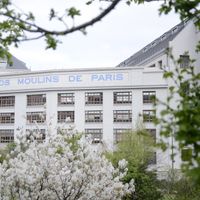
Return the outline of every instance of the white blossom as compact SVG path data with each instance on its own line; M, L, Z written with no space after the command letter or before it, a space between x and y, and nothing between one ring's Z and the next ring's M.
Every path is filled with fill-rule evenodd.
M73 135L58 134L57 136L47 138L45 142L41 143L35 141L24 144L25 140L21 139L22 142L18 142L15 150L11 156L0 165L0 199L3 200L17 199L28 200L91 200L120 200L125 194L133 192L134 188L133 181L129 184L124 184L121 180L126 173L126 168L127 162L123 160L119 162L120 167L116 169L111 164L100 152L92 150L91 143L87 141L87 139L83 137L77 142L77 146L75 147L68 141Z

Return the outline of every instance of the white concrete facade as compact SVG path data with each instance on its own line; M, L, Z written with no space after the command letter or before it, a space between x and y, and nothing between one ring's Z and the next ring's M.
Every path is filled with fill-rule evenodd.
M36 112L44 112L46 115L46 122L38 124L38 129L47 129L47 125L51 122L51 127L55 130L60 126L67 126L74 125L79 132L84 132L89 129L102 130L102 139L107 145L112 147L115 139L115 130L124 129L135 129L138 120L143 120L143 111L151 111L155 109L152 103L143 103L143 92L155 92L157 98L164 102L167 98L168 88L171 83L163 79L163 71L159 68L164 68L167 70L174 70L174 66L172 61L167 55L165 51L160 51L160 47L156 49L156 41L159 47L159 41L162 43L163 34L160 38L149 45L150 57L144 54L145 60L141 66L126 66L126 62L123 67L107 68L101 68L69 70L32 71L6 70L2 71L0 79L0 113L14 113L14 123L2 123L0 118L0 132L6 130L13 130L15 135L19 131L23 130L24 132L28 129L33 129L36 127L34 123L27 123L27 113ZM170 47L176 60L187 51L191 59L195 59L196 71L200 72L200 55L195 51L197 42L200 40L200 32L197 31L192 21L189 21L173 39L167 42L166 48ZM162 171L171 167L172 163L170 156L171 151L170 149L165 152L161 152L161 150L157 150L157 169ZM29 106L27 104L28 95L41 95L46 95L46 100L45 105ZM130 92L132 99L130 103L114 103L114 92ZM102 103L98 104L86 104L86 93L93 92L102 94ZM74 122L58 123L58 113L61 111L70 111L74 113ZM65 93L74 94L74 104L58 105L58 95ZM131 120L118 122L114 121L114 111L129 111L131 114ZM100 111L102 114L102 119L98 122L86 122L86 111ZM1 106L1 97L8 97L14 95L14 106ZM159 138L159 128L154 126L153 122L144 122L145 129L156 129L156 138ZM178 153L173 164L174 168L180 169L180 157ZM156 109L156 115L158 116L162 107L158 106ZM168 138L166 142L171 144L173 138ZM171 31L177 31L173 29L166 33L169 35ZM142 54L143 50L138 53ZM155 51L155 55L151 53ZM101 117L97 116L98 120Z
M101 129L103 134L103 140L108 146L112 147L115 138L114 133L114 129L134 129L139 118L142 121L143 110L154 110L153 103L143 103L143 91L154 91L157 97L162 100L166 99L167 91L167 85L164 79L162 78L163 74L162 70L158 69L145 69L141 67L129 67L127 68L114 68L92 69L68 70L53 70L51 71L23 72L3 74L0 79L0 98L5 97L14 96L15 98L14 106L8 107L4 106L0 108L0 113L14 113L14 123L6 124L0 123L0 131L5 129L14 130L15 135L19 131L23 130L24 132L28 129L35 129L37 126L33 123L27 123L27 113L32 112L44 112L46 115L46 122L37 125L38 129L46 129L51 121L51 129L55 130L60 126L68 127L73 124L78 132L85 132L86 129ZM34 95L38 94L46 95L46 101L45 105L27 106L27 95ZM102 104L86 104L85 96L87 92L101 92L103 95L103 99ZM114 103L114 92L130 92L132 99L131 103ZM127 111L127 110L131 112L131 121L126 122L114 122L114 111ZM74 111L74 122L58 123L58 111ZM86 122L85 116L86 111L102 111L102 122ZM58 94L62 94L67 93L74 94L74 104L70 105L58 105ZM164 164L160 160L159 165L165 165L169 163L169 152L164 153L157 155L157 161L165 157ZM157 129L152 122L144 122L146 129ZM157 137L159 138L159 130L156 130ZM161 108L159 108L155 111L158 113Z
M196 72L196 73L200 73L200 53L196 51L196 49L197 45L200 40L200 32L194 24L193 20L191 20L186 22L184 27L176 36L173 40L169 41L168 47L171 52L171 56L172 54L174 59L173 61L164 50L160 55L149 58L148 62L145 62L143 65L144 68L152 68L152 66L154 66L153 68L162 68L168 71L175 71L175 68L180 67L180 65L176 64L176 67L174 61L175 61L179 60L181 56L186 54L190 57L188 58L195 61L190 65L194 66L194 68ZM173 150L175 154L174 158L173 167L175 169L180 169L181 167L181 154L178 150L178 143L173 138L169 138L169 144L171 147L173 146L177 147ZM178 95L174 95L173 101L171 106L175 108L176 110L177 104L177 99L179 98ZM167 85L168 83L168 87L172 85L175 86L175 84L172 80L168 80ZM177 31L176 28L174 30L172 29L171 31ZM160 66L160 61L162 64L162 66Z

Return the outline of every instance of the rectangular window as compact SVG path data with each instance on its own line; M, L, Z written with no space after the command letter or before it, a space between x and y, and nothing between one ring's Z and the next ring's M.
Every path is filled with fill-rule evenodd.
M14 142L14 130L10 129L3 129L1 130L0 131L0 143L9 143Z
M116 143L122 141L124 134L125 134L130 131L132 130L130 129L115 129L113 130L114 136L114 140Z
M132 102L132 92L115 92L113 93L114 97L113 99L114 103L115 104L131 104Z
M85 95L85 104L102 104L103 102L103 93L101 92L86 92Z
M180 68L185 68L189 67L190 62L190 58L189 55L180 55Z
M116 122L132 122L132 111L130 110L114 110L113 113L113 117L114 117L113 121Z
M58 111L57 120L58 124L59 123L74 122L74 111Z
M87 135L91 135L93 143L100 143L102 141L103 135L103 130L101 129L85 129L85 134Z
M157 156L156 152L152 152L152 154L149 160L148 161L148 165L155 165L157 162Z
M39 94L35 95L27 95L27 106L32 106L45 105L46 103L46 95L44 94Z
M0 99L0 107L13 107L15 104L15 96L1 96Z
M74 93L62 93L58 94L58 105L73 105L74 103Z
M156 67L156 65L154 64L151 65L147 67L152 68Z
M85 111L85 122L102 122L103 120L103 114L101 110L91 110L89 111Z
M185 148L181 149L181 160L184 161L189 162L192 156L193 156L193 152L192 148L184 147Z
M153 122L153 121L155 118L155 110L143 110L143 122Z
M27 124L31 124L36 123L40 124L45 123L46 119L46 114L43 112L27 112L27 118L26 116L27 122Z
M15 120L15 118L14 113L0 113L0 124L14 124Z
M143 91L143 103L153 103L156 97L156 92L154 91Z
M38 141L39 142L43 142L45 140L46 136L46 130L44 129L26 129L27 140L33 140L33 139Z
M155 144L156 142L156 129L146 129L146 130L152 137Z
M158 60L158 66L161 70L163 65L162 61L161 59L159 62Z

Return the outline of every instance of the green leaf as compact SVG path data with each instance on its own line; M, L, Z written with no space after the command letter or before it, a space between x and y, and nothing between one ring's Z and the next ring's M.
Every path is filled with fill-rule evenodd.
M80 16L80 10L78 10L74 7L72 7L66 11L68 11L68 16L69 16L74 19L75 16Z
M166 72L163 74L163 78L172 78L173 76L173 72Z
M55 50L57 46L58 40L57 40L50 35L47 34L46 37L46 41L47 45L46 49L47 49L51 48Z

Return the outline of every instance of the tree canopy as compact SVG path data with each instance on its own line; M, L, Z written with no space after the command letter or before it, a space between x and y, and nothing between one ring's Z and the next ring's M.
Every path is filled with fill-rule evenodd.
M21 133L17 140L15 148L8 154L0 165L0 200L15 199L40 200L84 200L88 199L105 200L109 200L113 199L117 200L121 200L124 195L131 194L134 190L133 182L124 184L121 179L127 174L127 162L124 160L119 161L118 167L114 168L112 164L103 156L100 151L95 151L90 141L84 137L76 138L76 135L66 131L55 135L48 134L46 140L41 143L34 139L34 135L27 138L25 133Z

